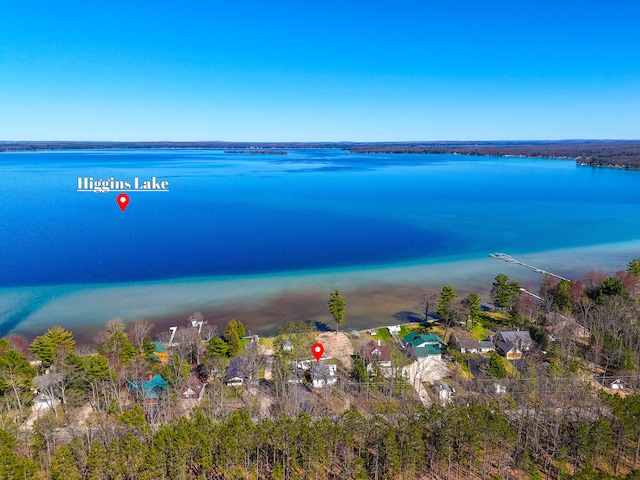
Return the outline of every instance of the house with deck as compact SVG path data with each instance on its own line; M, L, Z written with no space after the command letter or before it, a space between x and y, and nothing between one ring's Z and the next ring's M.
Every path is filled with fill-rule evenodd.
M227 386L241 386L250 380L250 371L248 359L244 357L234 357L227 368L225 375L225 382Z
M522 330L513 330L511 331L498 331L494 337L494 343L497 347L497 342L509 342L522 352L526 352L535 348L535 344L528 331Z

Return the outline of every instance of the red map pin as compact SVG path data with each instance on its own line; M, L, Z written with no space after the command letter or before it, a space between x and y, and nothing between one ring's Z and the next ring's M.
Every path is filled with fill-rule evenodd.
M129 197L126 193L122 193L117 196L117 201L118 205L121 209L124 212L128 205L129 201Z
M322 356L324 352L324 346L320 343L316 343L311 346L312 353L316 360L319 361Z

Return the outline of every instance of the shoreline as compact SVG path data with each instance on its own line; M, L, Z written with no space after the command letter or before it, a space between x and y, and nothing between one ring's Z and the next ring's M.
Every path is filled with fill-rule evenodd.
M202 312L209 323L223 330L227 322L233 318L240 320L255 333L263 334L273 332L279 325L291 320L310 320L327 323L333 329L326 303L329 292L337 287L347 298L346 330L402 323L403 312L422 314L420 304L422 294L427 290L439 292L444 285L452 285L460 297L475 292L487 303L492 281L498 273L503 273L523 284L529 290L538 288L542 276L529 269L490 258L486 257L430 262L423 259L405 263L221 278L206 277L127 284L104 284L1 288L0 293L0 324L14 312L22 310L26 313L9 332L32 337L57 324L73 329L80 337L87 337L103 328L106 321L114 317L122 317L127 324L140 320L152 321L155 330L160 331L171 325L184 325L188 315L196 311ZM610 275L625 268L629 261L640 256L640 240L636 241L529 253L510 253L517 259L569 278L580 278L590 269L601 270Z
M287 154L280 150L321 149L338 149L361 154L443 154L524 158L573 159L577 165L597 167L620 168L635 170L640 169L640 140L607 140L603 139L581 140L561 140L474 141L341 142L250 142L194 141L177 142L167 141L140 141L136 142L106 141L0 141L0 153L25 152L100 150L135 149L208 149L213 150L246 149L248 154ZM223 153L246 153L242 151L226 151Z

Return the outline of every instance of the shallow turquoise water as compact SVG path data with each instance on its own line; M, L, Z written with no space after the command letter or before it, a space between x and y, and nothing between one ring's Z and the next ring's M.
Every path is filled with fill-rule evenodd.
M405 263L418 264L483 259L491 252L502 251L515 255L640 240L639 202L640 172L580 167L570 160L476 157L445 155L355 155L339 150L290 151L288 155L234 155L216 151L187 150L41 152L0 155L0 288L0 324L11 326L33 316L62 295L80 289L108 287L112 283L137 284L150 281L180 282L196 276L216 279L262 275L336 269L358 271ZM76 191L78 177L124 179L157 177L170 181L169 193L130 192L130 204L123 214L115 203L116 193L101 194ZM570 276L572 265L551 263Z

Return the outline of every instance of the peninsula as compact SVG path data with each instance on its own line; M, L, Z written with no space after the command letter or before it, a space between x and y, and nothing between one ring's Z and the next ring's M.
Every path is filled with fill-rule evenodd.
M416 141L400 142L227 142L221 141L175 142L166 141L150 142L103 142L81 141L0 141L0 152L59 150L126 149L224 149L226 154L285 154L286 149L334 148L347 150L354 153L383 154L453 154L483 156L500 156L538 158L552 158L575 159L578 165L636 169L640 168L640 140L578 140L524 141L436 141L420 142Z

